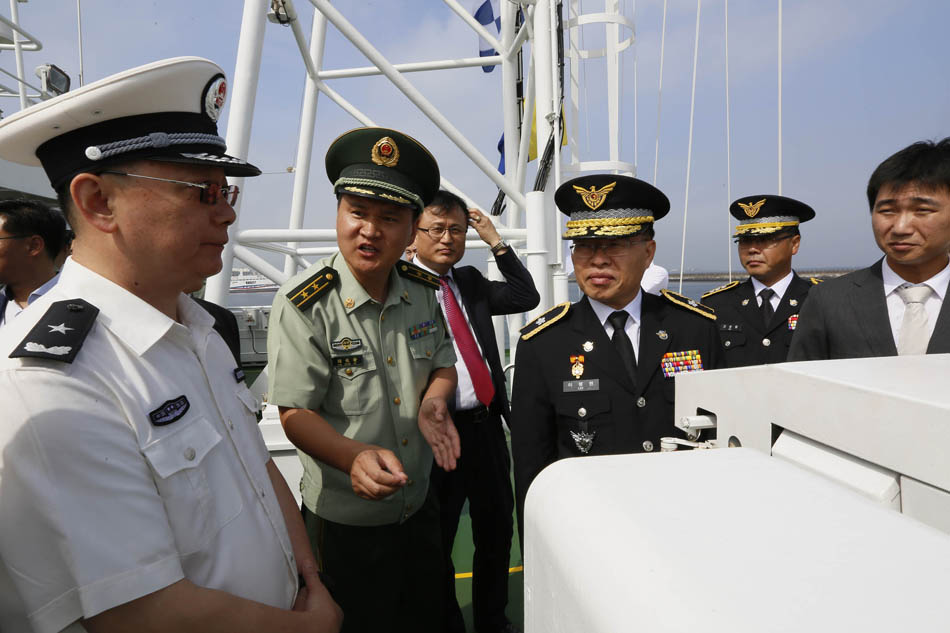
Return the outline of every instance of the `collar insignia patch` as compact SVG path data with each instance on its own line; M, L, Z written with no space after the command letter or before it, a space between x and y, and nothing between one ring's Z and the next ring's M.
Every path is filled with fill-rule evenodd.
M233 373L235 380L239 383L245 381L246 376L242 369L238 367L234 369Z
M576 185L573 186L575 191L580 195L585 205L592 210L596 210L605 202L607 195L616 187L616 182L612 182L599 189L592 185L589 190Z
M335 351L345 352L358 350L362 347L362 343L361 339L348 337L344 337L338 341L331 341L331 348Z
M167 425L183 417L190 407L190 403L185 395L180 396L167 401L148 414L152 424L156 426L162 426Z

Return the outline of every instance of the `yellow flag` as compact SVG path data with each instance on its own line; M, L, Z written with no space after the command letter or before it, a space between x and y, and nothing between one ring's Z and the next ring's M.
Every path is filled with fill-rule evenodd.
M528 162L535 160L538 156L536 136L536 106L532 116L528 153ZM567 146L567 137L565 133L562 137L561 146ZM564 114L564 110L562 105L561 112L561 118L562 122L565 121ZM566 129L566 123L562 126Z

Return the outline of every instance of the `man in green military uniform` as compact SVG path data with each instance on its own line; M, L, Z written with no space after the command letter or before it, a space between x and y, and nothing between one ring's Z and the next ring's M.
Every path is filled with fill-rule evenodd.
M456 388L455 355L435 297L438 278L398 258L414 239L419 215L439 188L439 171L434 157L413 138L386 128L361 128L344 134L331 144L326 157L327 173L337 195L337 235L340 252L321 261L284 284L274 300L268 338L270 401L278 405L286 435L298 447L304 467L302 490L305 521L310 538L344 612L343 631L436 630L442 623L441 594L442 565L438 507L427 493L431 460L450 471L460 454L458 435L446 407Z

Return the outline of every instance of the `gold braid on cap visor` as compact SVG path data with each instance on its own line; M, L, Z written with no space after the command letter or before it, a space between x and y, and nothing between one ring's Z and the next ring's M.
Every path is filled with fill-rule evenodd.
M734 237L745 235L759 235L773 233L785 228L799 226L799 221L793 221L774 222L762 223L755 223L738 225L735 230Z
M630 235L638 232L643 229L645 225L653 223L654 219L652 216L638 216L636 217L604 218L593 218L581 220L570 220L566 224L567 231L563 234L563 239L588 236L601 236L606 237Z

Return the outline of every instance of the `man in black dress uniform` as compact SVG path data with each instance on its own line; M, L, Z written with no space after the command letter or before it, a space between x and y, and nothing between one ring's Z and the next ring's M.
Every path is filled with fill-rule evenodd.
M714 308L727 366L734 367L785 362L800 311L810 288L820 281L814 278L802 279L792 269L792 258L798 251L800 244L799 224L813 218L816 214L810 206L791 198L769 195L756 195L737 199L730 207L730 213L740 221L735 233L740 262L751 277L743 282L735 281L706 293L701 297L705 304Z
M511 429L516 492L522 536L524 499L531 483L541 470L558 459L577 456L659 451L662 436L684 436L673 425L674 374L721 367L721 352L713 311L695 301L663 289L659 297L641 291L642 274L652 262L656 247L652 223L669 212L669 199L655 187L631 177L601 174L575 178L559 187L554 198L559 209L570 217L564 239L573 239L572 256L577 283L585 296L576 304L560 303L524 327L517 349L511 413L516 422Z

